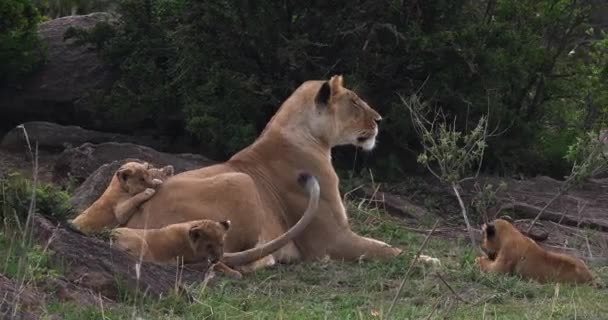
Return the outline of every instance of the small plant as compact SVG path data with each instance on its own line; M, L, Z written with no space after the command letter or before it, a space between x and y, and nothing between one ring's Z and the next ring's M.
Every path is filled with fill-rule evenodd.
M478 215L482 217L484 222L490 220L488 216L488 209L494 206L498 203L497 194L501 191L505 190L507 185L502 180L496 188L493 184L485 184L481 186L476 182L474 187L475 189L475 193L471 202L471 206L474 208Z
M71 213L71 208L68 201L70 196L65 192L49 184L43 184L39 183L34 187L34 183L30 180L17 173L11 173L4 179L0 180L0 205L3 225L10 225L14 223L19 227L26 221L33 199L35 197L34 213L40 213L60 219L64 219Z
M572 164L571 171L569 175L565 177L565 181L560 186L557 192L551 200L547 202L530 224L527 230L528 233L540 218L544 212L553 202L573 188L588 180L608 171L608 162L606 132L599 134L595 132L589 132L582 137L577 138L576 142L569 147L565 159Z
M466 207L459 192L460 184L467 180L477 178L480 169L486 146L486 140L490 135L488 131L488 116L481 116L475 128L468 133L464 133L457 130L456 119L449 121L441 109L431 110L427 103L421 101L419 95L415 94L406 99L401 97L403 103L410 113L413 126L420 138L423 150L418 157L418 162L425 166L441 182L450 186L459 203L472 245L475 245L473 232L469 220ZM474 174L469 176L474 167L477 166Z

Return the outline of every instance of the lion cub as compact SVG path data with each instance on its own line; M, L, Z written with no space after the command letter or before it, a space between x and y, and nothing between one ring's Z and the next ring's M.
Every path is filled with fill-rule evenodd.
M107 188L101 196L92 205L70 222L81 231L87 233L99 232L106 227L115 227L126 223L141 204L151 198L155 193L155 189L174 173L174 167L169 165L159 169L151 167L148 163L129 162L122 165L116 172Z
M531 239L525 236L510 223L502 219L497 219L492 223L482 225L483 237L482 248L488 257L477 257L475 261L484 272L492 271L500 273L518 274L524 278L534 279L539 282L558 282L585 283L593 281L593 276L583 261L567 255L548 251L537 244Z
M205 219L174 224L158 229L147 229L117 228L112 231L112 243L117 247L142 260L160 263L166 263L174 261L179 257L183 258L183 264L206 262L213 264L214 270L225 273L236 278L241 278L241 273L225 265L221 260L224 254L224 246L225 238L230 226L229 220L219 222Z

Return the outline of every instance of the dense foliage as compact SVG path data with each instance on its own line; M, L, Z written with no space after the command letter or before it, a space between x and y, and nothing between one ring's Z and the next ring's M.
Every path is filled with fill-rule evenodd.
M43 51L37 33L37 25L41 18L39 12L30 0L4 0L0 2L0 87L16 84L23 76L28 74L43 61Z
M99 121L115 123L116 128L152 129L176 136L192 135L203 146L206 153L219 158L226 157L253 141L282 101L304 80L326 78L335 73L344 73L348 87L353 87L385 117L378 147L372 164L389 176L411 163L418 147L408 114L397 94L406 96L414 92L442 106L463 130L489 111L489 126L504 130L503 134L489 141L487 168L507 172L512 170L561 174L565 168L563 158L569 145L584 132L604 124L606 112L606 46L601 33L591 28L589 14L594 8L587 2L568 0L511 0L345 1L319 2L315 1L123 0L120 5L121 24L111 33L108 25L99 25L94 39L103 57L121 73L110 92L100 98Z

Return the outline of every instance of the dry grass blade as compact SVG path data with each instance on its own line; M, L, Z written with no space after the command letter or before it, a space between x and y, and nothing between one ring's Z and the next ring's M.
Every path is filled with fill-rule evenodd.
M401 293L406 282L413 267L417 261L422 251L426 246L430 237L433 233L438 225L439 221L440 220L436 220L431 230L425 238L412 261L409 266L396 293L386 314L386 319L389 319L392 310L398 298Z
M441 272L436 272L435 274L441 281L451 292L455 297L455 298L461 302L468 304L468 301L464 300L449 284L443 277L440 273Z

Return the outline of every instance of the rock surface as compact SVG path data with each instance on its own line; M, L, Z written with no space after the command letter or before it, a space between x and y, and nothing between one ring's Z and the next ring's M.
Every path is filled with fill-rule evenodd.
M50 122L38 121L32 121L16 127L7 133L2 139L0 143L0 147L12 151L18 151L23 152L27 151L27 142L24 130L27 132L27 137L33 148L37 143L40 150L56 151L60 152L67 148L77 147L87 142L93 143L116 142L127 142L140 144L154 148L162 149L164 144L150 137L137 137L126 135L113 133L109 133L85 129L79 126L65 126Z
M102 165L115 161L130 158L138 159L149 162L157 166L173 165L176 173L199 168L215 163L214 162L200 155L188 154L171 154L157 151L149 147L138 145L131 143L121 143L109 142L98 144L86 143L78 147L66 149L58 158L54 168L54 177L55 181L60 181L67 178L77 182L83 181Z
M54 252L52 262L61 265L69 281L81 288L91 290L115 301L120 297L121 290L126 289L132 294L139 295L143 294L155 298L164 297L176 291L181 294L187 294L186 285L198 284L205 280L208 265L200 264L196 267L201 271L185 268L178 269L173 265L164 265L138 261L125 252L114 248L108 243L92 237L85 236L75 231L58 225L39 215L35 215L33 221L34 233L37 242L46 246ZM176 275L181 275L177 280Z
M47 62L41 69L26 80L19 89L12 88L0 90L0 117L10 120L9 126L15 126L28 120L52 120L62 122L72 122L78 118L93 103L88 97L92 90L109 88L112 81L110 70L102 64L97 55L95 50L89 47L70 46L71 40L64 41L64 33L71 26L82 28L93 28L98 21L113 21L111 14L98 12L79 16L68 16L41 23L39 27L39 33L43 43L46 47Z

